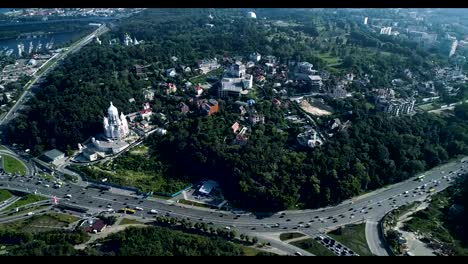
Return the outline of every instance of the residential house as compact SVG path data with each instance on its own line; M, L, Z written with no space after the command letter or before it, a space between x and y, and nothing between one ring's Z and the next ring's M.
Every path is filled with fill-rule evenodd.
M331 97L338 99L346 98L347 96L347 91L341 86L337 86L339 87L334 88L332 92L330 94Z
M219 109L218 102L214 99L211 99L207 100L200 100L200 102L197 102L197 103L203 114L210 116L211 115L219 111Z
M181 110L182 113L185 114L189 112L189 108L188 105L187 105L183 102L181 102L179 106L180 106Z
M242 105L240 106L239 107L241 117L242 116L247 113L247 112L244 106Z
M274 99L273 97L272 102L275 106L276 108L280 108L281 106L281 101L275 98Z
M259 75L255 77L255 81L260 82L262 82L266 80L266 77L262 75Z
M253 61L254 62L259 62L261 59L261 55L257 52L255 52L249 55L249 60Z
M234 139L234 144L237 144L242 145L246 143L248 139L249 135L249 133L246 133L249 131L248 127L244 127L246 126L242 127L236 136L235 141Z
M149 120L150 116L151 118L152 112L149 102L148 104L148 102L143 105L143 110L140 111L140 115L142 118L143 119Z
M134 64L136 75L139 77L148 77L146 76L147 70L147 68L151 66L150 64L146 65L144 65L136 64L135 66Z
M201 87L197 85L198 86L194 87L194 89L196 96L197 97L201 96L204 91L202 87L201 89Z
M177 73L176 72L175 68L169 68L171 69L167 69L166 72L166 76L169 77L175 77Z
M133 112L135 113L131 113L126 116L129 120L131 122L133 122L139 115L140 117L140 112Z
M231 127L232 132L235 133L239 130L240 126L238 122L235 122Z
M205 74L218 68L222 66L218 63L217 58L213 58L215 59L205 59L198 61L198 70L201 74Z
M143 92L143 93L145 100L152 101L153 101L155 92L153 89L145 89Z
M85 231L91 233L95 233L102 232L106 227L107 226L102 220L98 219L94 221L93 220L89 220L84 222L87 226L85 227Z
M176 85L172 83L168 83L166 87L166 90L165 91L167 95L172 94L170 93L174 93L178 90L177 89Z
M259 114L255 109L251 108L250 107L249 111L248 120L254 125L258 123L264 124L265 122L265 118L263 114Z

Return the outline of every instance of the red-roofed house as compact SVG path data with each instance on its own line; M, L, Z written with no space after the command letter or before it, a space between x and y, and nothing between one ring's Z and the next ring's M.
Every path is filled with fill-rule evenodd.
M235 133L239 130L240 126L238 122L235 122L231 127L231 128L233 132L234 133Z
M272 102L278 109L281 105L281 101L275 98L272 100Z
M105 229L106 225L107 226L102 220L99 219L95 221L89 226L85 227L84 231L91 233L95 233L100 232Z
M143 107L144 109L140 111L140 116L141 114L142 119L149 119L152 114L152 111L150 106L148 102L143 105Z
M180 105L181 109L181 112L184 114L188 112L189 112L189 108L188 105L187 105L183 102L182 101Z

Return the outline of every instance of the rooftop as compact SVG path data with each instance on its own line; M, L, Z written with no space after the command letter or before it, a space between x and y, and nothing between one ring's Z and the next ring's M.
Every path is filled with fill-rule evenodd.
M44 155L46 158L50 160L54 160L62 155L64 155L64 153L56 149L51 149L53 150L50 150L44 153Z

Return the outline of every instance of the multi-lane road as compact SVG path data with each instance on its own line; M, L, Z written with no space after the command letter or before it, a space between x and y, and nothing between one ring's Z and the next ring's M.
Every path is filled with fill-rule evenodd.
M106 211L109 207L117 210L124 207L133 208L140 207L144 211L138 211L134 216L148 219L154 216L148 213L152 209L158 210L159 215L190 219L195 222L204 222L210 225L238 230L243 233L253 234L261 237L262 233L281 232L296 230L311 235L325 232L344 225L368 220L376 222L392 209L417 200L424 200L432 193L440 191L451 185L457 177L468 171L468 161L462 162L458 160L436 168L425 173L425 177L420 181L413 178L352 199L335 206L314 210L303 210L279 212L265 217L259 217L252 213L248 213L239 215L232 212L221 211L183 205L168 201L154 198L144 199L140 196L130 195L80 186L69 183L62 188L56 189L45 186L46 182L38 183L39 178L31 177L18 177L0 176L0 188L15 190L43 195L51 198L56 195L59 199L59 203L73 205L86 208L93 212ZM378 247L372 252L379 252L379 242L374 242L380 238L372 231L366 237L371 240L372 247ZM66 194L71 194L71 199L65 199Z

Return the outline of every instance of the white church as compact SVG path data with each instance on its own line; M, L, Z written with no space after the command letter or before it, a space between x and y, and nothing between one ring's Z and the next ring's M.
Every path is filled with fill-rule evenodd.
M119 116L117 108L110 101L110 106L108 109L108 117L104 117L103 123L104 127L105 136L110 139L122 139L129 135L129 131L128 124L125 116L122 111Z

